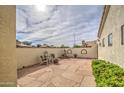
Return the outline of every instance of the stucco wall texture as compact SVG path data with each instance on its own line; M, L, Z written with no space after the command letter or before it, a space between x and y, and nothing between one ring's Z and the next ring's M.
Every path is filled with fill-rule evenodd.
M115 5L117 6L112 5L110 8L106 21L104 25L104 27L101 35L100 40L102 43L102 39L105 38L105 47L99 46L98 49L98 58L100 59L104 59L119 65L122 67L124 67L124 45L121 45L121 27L124 23L124 6L121 6L117 5L119 6ZM111 32L112 34L112 46L108 47L108 36Z
M16 71L17 67L16 60L16 29L15 31L16 27L16 6L8 6L10 5L4 6L6 5L2 6L1 4L0 9L0 86L16 86Z
M18 69L23 67L24 66L28 66L36 64L40 62L41 61L40 59L40 55L42 55L44 51L48 51L49 54L54 53L56 57L60 57L64 52L64 48L16 48L17 64L18 64L17 67ZM82 57L87 58L97 58L97 52L98 48L96 44L95 46L94 46L91 48L65 48L65 50L71 49L72 50L72 54L68 54L69 57L73 57L73 53L74 55L75 53L79 56L78 57L84 58ZM87 54L81 54L81 51L82 49L86 49L87 50Z

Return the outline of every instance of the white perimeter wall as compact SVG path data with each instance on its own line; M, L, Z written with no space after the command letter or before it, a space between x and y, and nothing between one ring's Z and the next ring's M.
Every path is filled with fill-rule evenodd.
M42 55L44 51L48 51L49 54L54 53L56 57L60 57L64 52L64 48L16 48L17 61L18 67L17 67L18 69L23 67L24 66L28 66L39 63L40 61L40 55ZM77 57L86 58L97 58L97 45L94 46L90 48L65 48L65 50L71 49L72 50L72 54L70 54L67 56L73 57L73 53L74 55L75 53L79 56ZM81 51L82 49L86 49L87 50L87 54L81 54Z

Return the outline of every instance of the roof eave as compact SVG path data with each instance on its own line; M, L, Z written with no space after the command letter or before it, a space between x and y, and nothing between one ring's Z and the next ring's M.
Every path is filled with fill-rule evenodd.
M110 7L110 5L105 5L104 8L103 15L102 13L102 18L100 24L100 26L98 32L97 37L100 38L104 25L108 15Z

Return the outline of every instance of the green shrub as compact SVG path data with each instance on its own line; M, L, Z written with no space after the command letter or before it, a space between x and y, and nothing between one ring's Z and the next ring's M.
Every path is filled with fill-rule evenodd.
M122 68L117 65L113 64L109 62L107 62L104 60L93 60L92 65L93 73L95 77L96 85L99 87L123 87L124 85L124 69Z

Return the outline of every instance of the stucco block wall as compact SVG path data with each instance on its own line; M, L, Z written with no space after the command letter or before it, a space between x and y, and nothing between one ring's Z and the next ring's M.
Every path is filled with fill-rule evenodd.
M17 62L18 65L17 66L18 69L23 67L24 66L28 66L36 64L40 62L40 55L42 55L44 51L48 51L49 54L54 53L56 57L60 57L64 52L64 48L16 48ZM96 44L95 46L94 46L91 48L85 48L87 50L87 54L81 54L81 50L84 49L84 48L71 48L72 52L72 54L70 54L67 56L72 57L74 56L72 55L76 53L78 56L78 57L85 58L97 58L97 51L98 49ZM69 48L65 48L65 50L71 49Z
M2 5L0 7L0 86L16 86L16 75L17 75L16 71L17 67L16 58L16 29L15 31L16 27L16 6L12 6L6 5L8 6Z
M124 23L124 6L118 6L120 5L116 6L112 5L110 8L106 21L104 25L104 27L101 35L100 40L102 43L102 39L105 38L105 47L103 47L99 46L98 49L98 57L99 59L103 59L107 60L116 64L118 64L123 67L124 67L124 45L121 45L121 27ZM112 34L112 46L108 47L108 36L111 32Z
M48 51L49 54L54 53L56 57L60 57L63 52L64 49L60 48L16 48L17 60L17 65L18 63L17 68L22 68L24 66L28 66L39 63L41 60L40 61L40 56L43 55L44 51Z
M73 54L77 54L77 57L82 58L98 58L97 55L98 55L97 51L98 53L98 49L97 45L95 45L90 48L72 48L71 51L72 49L72 54L67 54L67 56L72 57L73 57ZM81 54L81 50L84 49L87 51L87 54ZM67 50L68 50L68 48L64 49Z

